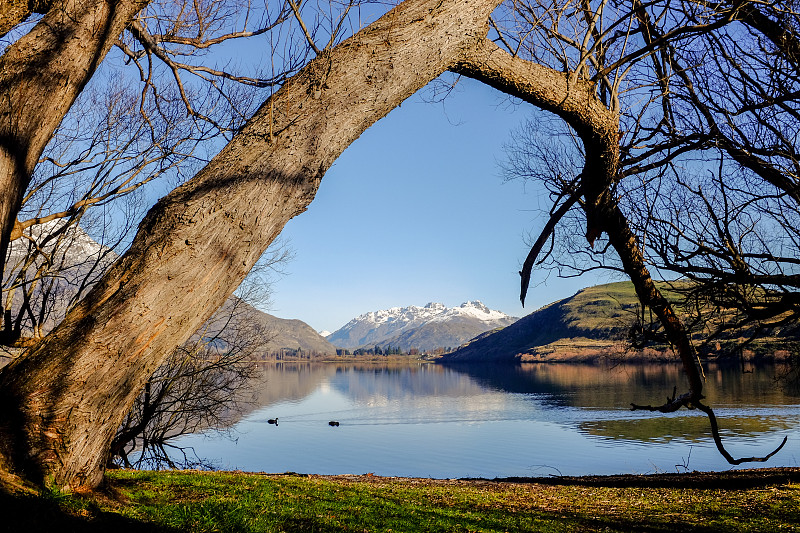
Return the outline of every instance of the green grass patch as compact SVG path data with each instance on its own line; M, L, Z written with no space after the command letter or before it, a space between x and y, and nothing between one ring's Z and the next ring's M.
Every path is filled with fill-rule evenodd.
M736 472L733 477L705 477L695 474L660 476L510 481L432 480L338 476L265 475L233 473L112 471L104 493L88 495L51 495L27 500L28 513L38 504L47 509L51 519L47 527L70 531L106 531L279 532L359 532L630 531L666 532L681 531L800 531L800 483L800 470L791 469L787 477L749 480ZM60 509L62 524L54 508Z

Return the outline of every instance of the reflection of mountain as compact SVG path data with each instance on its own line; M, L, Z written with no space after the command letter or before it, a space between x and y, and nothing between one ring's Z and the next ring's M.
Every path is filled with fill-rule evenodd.
M391 418L411 422L430 423L434 421L453 421L454 416L461 420L482 420L507 411L508 395L481 387L469 376L437 365L423 364L418 366L400 367L341 367L329 381L329 386L340 394L350 399L354 404L370 409L380 409L384 416L390 413ZM454 402L459 406L453 410Z
M358 401L377 401L386 402L411 398L430 397L465 397L483 394L485 390L474 382L473 377L436 365L423 364L416 366L359 368L351 367L340 367L330 381L332 387L344 394Z
M328 387L362 405L376 406L393 405L399 409L407 407L412 415L416 413L425 418L428 406L438 411L438 405L447 403L449 399L456 398L469 410L482 412L500 409L506 398L504 394L494 394L476 383L470 376L437 365L425 364L410 366L385 366L350 364L300 363L264 363L255 384L242 413L235 417L234 423L251 412L278 402L303 400L321 387Z
M495 365L461 365L451 368L430 364L390 366L363 364L268 363L263 365L251 411L264 406L263 419L287 416L285 403L302 404L307 400L315 407L298 409L307 417L310 412L325 419L329 404L350 425L432 424L447 422L466 423L496 421L505 424L522 421L527 424L542 420L575 428L586 437L659 444L674 440L709 443L709 422L702 414L685 410L669 415L629 410L629 402L654 403L684 384L680 367L663 365L626 365L612 368L588 364L556 364L536 363L517 366ZM759 368L755 373L743 374L738 367L713 365L706 368L708 403L714 407L725 437L745 438L766 435L796 426L800 413L800 399L785 392L774 382L776 367ZM327 394L334 394L324 404L314 403ZM269 407L279 403L284 404L281 409Z
M292 363L267 363L259 364L259 373L250 383L250 387L241 393L242 409L231 421L231 425L250 413L266 406L283 401L299 401L311 394L326 380L336 373L336 368L331 365L303 363Z
M610 410L627 410L631 402L652 403L670 394L676 385L679 389L685 384L681 367L668 365L620 365L615 367L587 364L560 364L532 363L515 366L497 365L459 365L451 368L430 364L387 366L350 364L264 363L254 386L255 402L253 409L281 401L299 400L309 395L324 383L346 396L361 402L383 403L423 397L462 398L481 396L492 392L536 395L545 405ZM744 404L789 405L800 403L800 398L776 384L776 367L764 367L753 373L742 373L739 367L726 365L709 365L705 369L707 379L705 392L709 404L718 409L736 408Z

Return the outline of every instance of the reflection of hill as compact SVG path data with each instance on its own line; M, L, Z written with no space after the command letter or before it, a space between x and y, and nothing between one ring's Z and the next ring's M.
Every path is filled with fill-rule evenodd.
M611 367L602 365L530 363L512 366L504 365L459 365L452 368L429 364L388 366L376 365L305 363L265 363L260 366L260 373L253 385L249 411L278 402L299 400L309 395L325 382L345 396L361 402L385 402L434 397L464 398L484 396L490 391L539 395L546 404L595 409L626 410L631 402L650 403L659 401L678 387L679 392L684 385L682 370L679 366L657 364L622 365ZM769 366L752 373L742 373L738 366L722 365L708 365L705 369L707 379L705 391L709 404L717 408L734 408L744 405L800 405L799 395L784 389L775 379L781 368Z
M631 402L648 403L662 401L677 386L679 391L686 386L680 366L657 364L620 365L611 367L606 365L529 363L514 366L486 364L482 365L459 365L452 368L468 375L481 385L503 391L515 393L538 393L555 394L567 405L578 407L613 409L627 408ZM743 373L738 365L706 365L705 371L707 380L705 394L710 404L717 407L734 406L745 404L771 404L775 405L800 403L800 399L777 383L775 378L780 369L773 366L768 366L755 373Z
M430 423L542 418L576 427L584 435L613 440L625 440L649 443L662 443L677 439L687 442L708 442L708 420L699 413L684 411L670 415L627 410L631 401L654 404L684 385L680 367L656 364L611 366L585 364L461 365L452 368L433 364L397 365L298 363L266 363L261 368L255 400L248 410L285 402L299 402L321 390L341 396L342 405L352 405L355 412L365 409L381 418L377 419L364 415L357 423L382 423L399 420L405 423ZM739 367L713 365L706 368L708 401L716 410L724 436L753 437L784 430L798 423L800 398L787 393L774 382L776 367L759 368L757 372L744 374ZM279 412L270 412L264 417L281 416Z
M631 440L651 442L669 442L673 440L681 440L692 442L708 441L710 433L708 419L701 414L682 416L666 416L652 415L648 418L585 421L579 424L579 430L590 435L613 440ZM739 438L759 437L765 434L795 428L797 421L796 417L772 416L767 417L754 415L750 416L726 416L718 411L719 421L723 437L732 436Z

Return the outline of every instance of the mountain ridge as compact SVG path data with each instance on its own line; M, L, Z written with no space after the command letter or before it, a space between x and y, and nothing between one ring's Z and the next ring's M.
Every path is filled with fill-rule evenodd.
M444 363L479 362L584 362L605 359L616 361L674 361L675 357L665 340L649 342L645 348L632 349L630 338L641 308L632 283L627 280L585 288L567 298L545 305L509 326L481 334L443 356L440 361ZM744 351L739 350L740 343L748 337L747 332L731 332L711 345L702 345L704 337L699 333L692 334L702 358L723 358L733 354L742 359L783 359L797 349L799 327L782 327L771 331ZM662 289L669 300L679 300L679 295L671 293L668 285Z
M458 346L482 332L513 323L517 319L499 311L490 309L478 300L463 302L460 306L449 308L440 303L431 302L424 306L393 307L388 309L367 312L355 318L325 338L339 348L352 349L363 347L386 346L398 347L404 351L414 348L424 351L442 347Z

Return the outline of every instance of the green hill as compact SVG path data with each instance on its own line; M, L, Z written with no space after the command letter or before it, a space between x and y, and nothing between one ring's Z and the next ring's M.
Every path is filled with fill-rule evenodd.
M473 339L455 351L443 357L442 362L479 362L591 361L604 358L645 361L676 360L667 344L650 343L645 349L632 350L627 336L635 322L640 306L631 282L618 282L587 288L570 297L547 305L505 328L493 330ZM787 357L792 348L797 347L797 331L772 332L745 351L745 356ZM739 339L730 334L727 339L712 346L703 346L701 352L704 357L715 357L734 354L738 357L740 353L731 348ZM695 335L696 344L703 340L700 335Z

